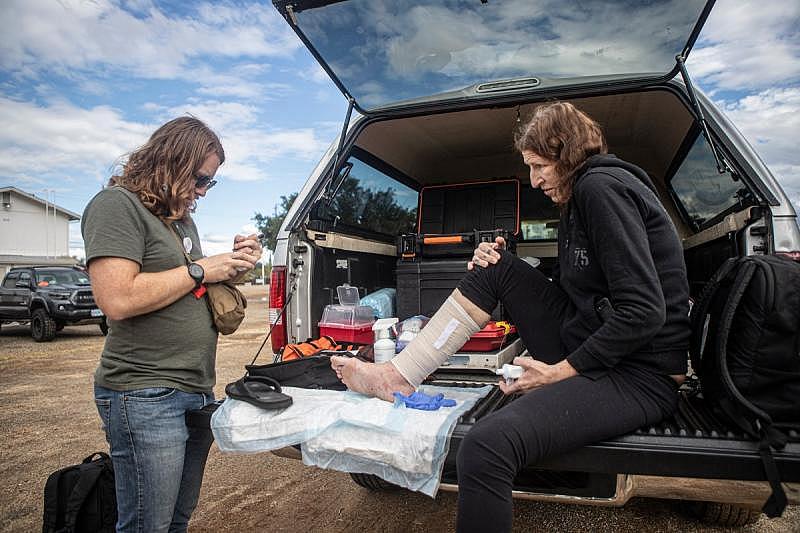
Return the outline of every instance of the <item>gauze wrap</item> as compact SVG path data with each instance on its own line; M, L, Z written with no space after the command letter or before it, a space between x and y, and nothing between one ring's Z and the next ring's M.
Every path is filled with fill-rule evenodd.
M444 302L427 324L402 352L395 356L390 362L407 381L415 388L452 355L458 351L469 339L472 335L481 329L451 294Z

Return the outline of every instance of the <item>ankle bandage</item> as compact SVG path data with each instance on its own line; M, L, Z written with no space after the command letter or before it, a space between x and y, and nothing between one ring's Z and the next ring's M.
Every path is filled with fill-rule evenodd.
M433 316L429 322L401 353L394 357L391 362L402 376L414 387L418 387L423 380L466 343L470 336L481 329L459 303L451 295Z

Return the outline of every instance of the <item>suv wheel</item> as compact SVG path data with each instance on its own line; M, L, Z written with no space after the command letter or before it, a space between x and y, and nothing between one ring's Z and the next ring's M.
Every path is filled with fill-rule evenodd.
M350 475L354 482L360 486L368 489L372 491L395 491L401 488L375 475L362 473L351 473Z
M31 334L35 341L40 342L45 342L50 341L55 337L56 329L56 322L49 315L45 309L39 308L34 311L31 318Z
M99 324L99 327L101 331L104 336L108 334L109 327L108 326L106 318L104 317Z
M707 502L700 501L689 503L688 510L691 515L705 524L727 527L738 527L754 523L757 521L761 514L760 510L733 504L713 502Z

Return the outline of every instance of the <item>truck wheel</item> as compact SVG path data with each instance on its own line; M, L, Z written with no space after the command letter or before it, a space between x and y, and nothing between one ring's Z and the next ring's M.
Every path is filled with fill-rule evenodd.
M56 329L56 323L49 315L45 309L41 308L34 310L31 319L31 332L33 339L37 342L46 342L50 341L55 337Z
M354 482L360 486L368 489L372 491L392 491L399 490L401 487L388 482L377 476L371 474L359 473L349 473Z
M697 519L706 524L727 527L737 527L755 523L761 515L760 510L733 504L713 502L690 502L688 508L689 513Z
M101 331L104 336L108 334L108 332L109 328L107 323L106 318L103 318L99 324L99 327Z

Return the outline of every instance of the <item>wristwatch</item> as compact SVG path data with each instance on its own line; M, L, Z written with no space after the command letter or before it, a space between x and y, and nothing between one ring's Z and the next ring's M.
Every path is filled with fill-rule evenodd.
M195 289L199 288L203 282L204 276L204 270L202 266L197 263L193 262L187 265L189 275L195 282Z

